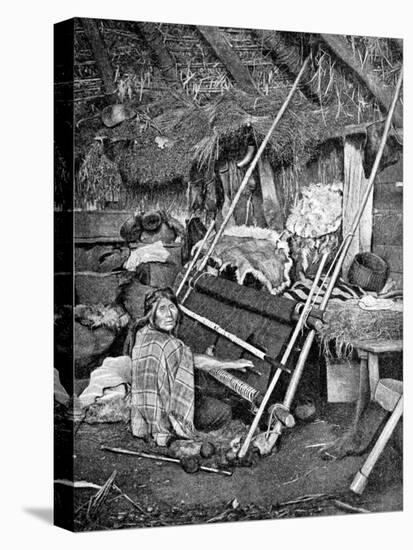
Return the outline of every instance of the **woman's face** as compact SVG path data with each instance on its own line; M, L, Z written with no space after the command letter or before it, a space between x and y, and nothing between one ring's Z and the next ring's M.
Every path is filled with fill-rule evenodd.
M174 303L167 298L163 297L158 302L155 314L154 321L155 326L159 329L167 332L171 332L175 327L177 322L178 316L178 310Z

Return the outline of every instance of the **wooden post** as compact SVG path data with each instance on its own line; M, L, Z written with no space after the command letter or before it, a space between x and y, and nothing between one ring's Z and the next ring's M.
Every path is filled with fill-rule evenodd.
M114 79L114 74L105 43L98 26L97 19L82 18L81 21L86 35L90 44L99 71L102 79L104 90L108 103L114 103L117 99L117 91Z
M230 73L236 83L240 88L248 93L259 94L254 81L247 67L242 62L238 55L233 49L220 29L216 27L208 26L197 26L199 31L211 47L219 59Z

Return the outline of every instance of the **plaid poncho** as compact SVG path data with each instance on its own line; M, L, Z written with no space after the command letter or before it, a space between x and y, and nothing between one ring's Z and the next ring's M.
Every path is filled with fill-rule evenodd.
M140 437L151 435L158 445L166 445L170 436L174 433L180 437L192 438L194 431L193 419L194 415L194 372L192 352L182 341L171 335L160 331L147 325L137 332L135 343L132 353L132 382L131 421L132 431L135 436Z

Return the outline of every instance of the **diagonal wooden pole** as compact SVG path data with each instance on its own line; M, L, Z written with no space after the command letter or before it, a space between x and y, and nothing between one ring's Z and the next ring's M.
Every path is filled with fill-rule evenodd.
M195 253L185 273L181 282L180 283L176 292L176 296L178 296L185 284L189 276L192 269L196 263L199 257L201 252L205 245L215 225L215 220L212 220L208 229L202 240L202 241Z
M365 192L362 198L358 211L355 216L350 232L345 237L342 248L324 296L320 306L321 311L325 310L338 277L346 254L350 246L352 238L358 226L369 196L372 191L376 175L386 142L389 131L392 118L400 91L403 79L403 68L401 68L393 99L386 121L380 145ZM290 381L283 403L288 409L290 408L310 350L315 336L315 330L311 329L306 338L295 369ZM270 440L269 449L274 446L282 430L282 424L277 421L272 434L267 438ZM245 442L238 455L242 456L240 452L246 453L248 447Z
M184 314L209 328L218 334L221 335L235 344L254 355L260 359L265 361L274 367L275 366L282 370L290 373L291 371L286 367L270 357L269 355L250 344L234 334L226 330L216 323L190 310L181 304L180 303L179 308Z
M329 254L325 253L322 258L317 273L303 309L297 323L288 345L284 353L280 363L286 365L292 349L296 340L304 325L307 315L311 308L311 302L322 274L323 269ZM274 375L251 425L245 440L238 454L241 459L247 452L253 436L257 428L268 401L280 377L282 371L279 367Z
M233 213L238 203L240 198L248 183L249 179L259 160L276 126L286 110L297 88L310 60L310 55L305 60L299 73L296 78L290 91L279 111L270 128L260 146L246 173L225 217L201 263L197 271L198 272L202 271L205 267L216 245L220 239L225 229L227 224Z

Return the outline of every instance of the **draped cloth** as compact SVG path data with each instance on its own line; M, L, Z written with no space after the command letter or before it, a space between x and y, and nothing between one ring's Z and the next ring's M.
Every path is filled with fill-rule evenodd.
M152 436L156 443L161 446L165 446L173 433L182 438L192 438L195 432L194 425L194 367L192 351L182 343L182 340L147 325L137 332L135 343L132 353L131 423L133 434L138 437Z
M360 141L348 137L345 142L344 151L344 177L343 200L343 212L342 233L344 238L349 233L355 216L359 208L363 196L368 185L369 180L365 178L363 166L363 153ZM355 255L361 252L369 252L371 247L373 216L373 192L371 191L359 224L352 239L351 243L343 263L343 277L347 279L347 273Z

